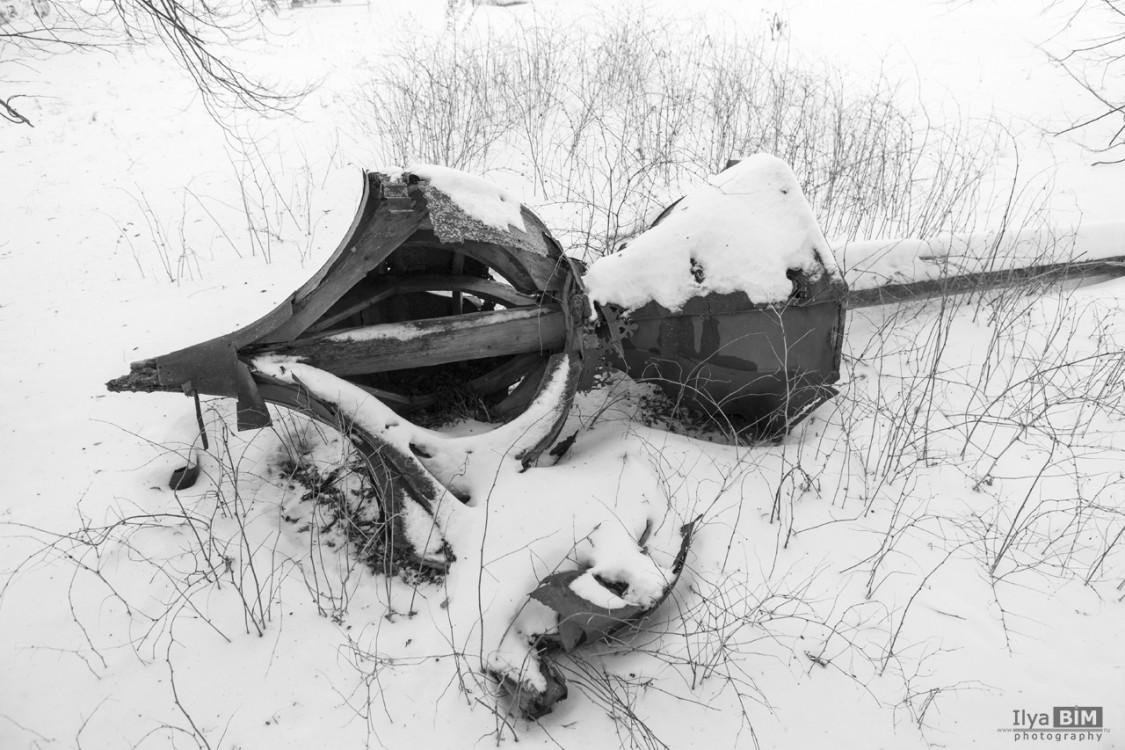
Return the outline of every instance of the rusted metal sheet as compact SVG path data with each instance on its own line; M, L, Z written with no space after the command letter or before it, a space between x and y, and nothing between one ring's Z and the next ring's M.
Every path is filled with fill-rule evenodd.
M821 268L809 270L790 269L792 292L787 300L769 304L754 303L745 293L709 294L690 298L680 310L672 311L652 301L628 315L630 333L622 340L619 364L636 380L656 383L678 405L685 405L717 418L727 430L750 438L775 438L784 434L837 392L832 386L839 378L848 288L838 273L831 272L817 255ZM658 217L657 223L676 206L675 202Z
M705 413L723 416L731 428L754 437L775 437L784 433L837 392L832 386L839 378L844 310L842 296L810 304L754 306L742 295L725 295L722 304L690 304L676 313L651 303L633 316L635 331L623 343L625 369L635 380L656 382L674 402L687 404Z

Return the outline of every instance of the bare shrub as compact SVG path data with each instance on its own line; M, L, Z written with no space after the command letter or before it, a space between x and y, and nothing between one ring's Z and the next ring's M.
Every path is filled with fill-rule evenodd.
M996 134L986 130L973 134L956 125L946 128L906 103L899 85L887 76L867 86L793 58L780 42L696 26L692 31L627 9L599 24L565 26L543 21L518 27L518 33L450 29L442 36L414 39L375 71L357 109L358 127L373 131L373 155L379 163L434 162L478 172L512 171L525 176L538 193L537 206L570 246L592 257L613 251L619 243L644 228L654 214L696 182L724 168L729 160L765 150L791 163L828 237L921 236L962 229L973 217Z

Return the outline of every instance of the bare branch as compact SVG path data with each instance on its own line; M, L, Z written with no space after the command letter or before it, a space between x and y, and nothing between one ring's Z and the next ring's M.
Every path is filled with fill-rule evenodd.
M1125 93L1107 87L1106 80L1114 80L1109 74L1112 67L1125 62L1125 3L1120 0L1084 0L1070 15L1060 34L1071 27L1081 15L1098 19L1108 32L1082 46L1075 45L1062 57L1051 56L1052 61L1058 64L1065 73L1097 101L1099 106L1097 113L1078 120L1068 127L1057 132L1056 135L1068 134L1083 130L1110 118L1121 117L1124 124L1105 140L1103 147L1090 149L1097 153L1114 151L1125 146ZM1093 83L1086 77L1085 68L1092 63L1101 70L1101 82ZM1096 164L1115 164L1125 161L1124 156L1120 159L1094 162Z
M18 94L5 99L0 99L0 117L14 124L25 124L30 127L34 127L30 121L19 112L11 105L11 100L19 98Z
M225 110L248 110L261 113L288 111L305 95L305 90L283 92L246 72L233 60L231 51L241 42L263 32L262 14L269 0L249 0L219 7L200 0L111 0L113 12L92 14L62 0L31 0L31 12L0 11L0 50L12 47L20 57L30 54L52 54L69 49L88 48L102 49L133 43L160 41L194 81L207 111L220 123ZM11 107L10 97L0 108L0 116L11 123L31 124Z

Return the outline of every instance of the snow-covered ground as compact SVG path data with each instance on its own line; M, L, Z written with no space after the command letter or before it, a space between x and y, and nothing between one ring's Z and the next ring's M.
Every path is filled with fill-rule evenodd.
M369 572L285 468L293 450L327 473L347 453L338 436L295 421L262 432L234 433L230 403L205 402L212 450L201 453L190 400L172 394L106 394L103 384L136 361L234 330L268 311L317 269L349 226L361 184L357 172L384 153L357 117L359 96L405 41L515 27L551 13L597 24L605 2L462 8L451 25L440 0L405 5L374 0L282 11L270 40L245 51L247 59L286 83L315 86L294 117L242 117L231 134L209 119L190 81L159 47L76 51L26 62L0 57L5 96L35 125L0 127L0 457L0 747L456 747L519 742L543 747L1004 747L1017 743L1015 720L1069 706L1102 706L1105 734L1048 740L1052 746L1119 747L1125 727L1125 481L1124 282L864 310L849 314L842 392L778 445L730 446L663 415L650 390L616 378L579 397L563 434L579 434L563 461L522 472L501 461L484 512L465 516L461 544L479 544L443 584L383 579ZM1062 6L1041 14L1036 2L730 1L695 9L654 1L645 13L674 27L696 19L770 38L791 56L863 79L907 71L905 97L944 123L995 116L1017 136L996 149L995 196L1017 174L1029 180L1011 229L1051 238L1063 256L1121 255L1125 167L1103 165L1078 141L1049 137L1092 104L1032 43L1056 44ZM511 610L562 559L535 557L581 546L602 523L614 539L657 520L665 532L703 516L684 577L645 630L627 643L587 650L563 665L571 696L536 724L501 715L480 664L494 657L506 626L485 613ZM566 218L533 181L507 165L489 176L540 208L548 223ZM836 241L837 260L868 258L872 272L900 279L912 265ZM206 474L192 490L170 492L167 477L194 454ZM983 199L975 231L994 238L999 202ZM1096 144L1106 128L1077 135Z

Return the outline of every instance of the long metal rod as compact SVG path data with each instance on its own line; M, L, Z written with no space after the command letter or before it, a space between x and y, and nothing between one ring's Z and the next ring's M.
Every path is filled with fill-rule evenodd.
M1039 265L1019 268L956 275L901 284L890 284L868 289L849 290L846 297L847 308L852 309L919 300L927 298L978 292L1030 283L1048 285L1078 279L1102 276L1111 277L1125 276L1125 255L1096 260Z

